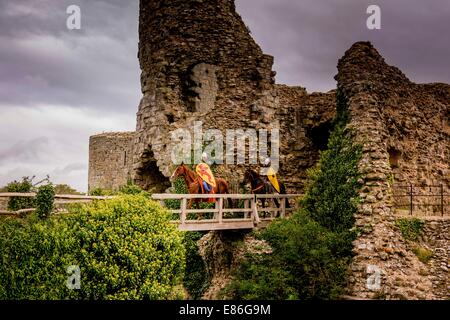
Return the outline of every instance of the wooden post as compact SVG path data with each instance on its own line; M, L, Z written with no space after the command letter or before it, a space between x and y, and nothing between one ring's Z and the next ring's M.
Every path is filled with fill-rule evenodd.
M286 203L287 199L283 199L285 198L281 199L281 205L280 209L281 211L280 216L281 218L285 218L286 214Z
M187 208L187 199L185 198L183 198L181 202L181 215L180 219L181 224L184 224L186 220L187 216L186 212Z
M249 200L244 200L244 209L249 209ZM247 219L249 215L248 211L244 211L244 219Z
M224 198L220 197L222 198L219 198L218 205L218 220L219 224L222 224L223 222L223 202Z
M252 217L255 223L258 224L262 221L260 220L257 208L257 201L256 196L252 198L251 203L252 213Z

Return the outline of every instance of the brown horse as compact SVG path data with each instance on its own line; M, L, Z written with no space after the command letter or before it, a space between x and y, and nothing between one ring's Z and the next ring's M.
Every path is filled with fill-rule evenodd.
M185 182L188 187L189 194L207 194L204 190L201 185L201 179L197 174L186 166L187 165L181 164L175 171L169 180L173 181L180 177L183 177ZM229 194L229 185L227 181L220 178L216 178L216 186L214 189L214 194ZM195 203L198 209L200 202L208 202L208 199L190 199L188 203L188 208L192 208L192 204ZM231 199L228 199L229 206L232 206Z

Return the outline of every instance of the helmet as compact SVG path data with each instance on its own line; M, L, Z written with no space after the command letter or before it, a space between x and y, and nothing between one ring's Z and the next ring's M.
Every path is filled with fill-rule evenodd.
M206 163L207 161L208 163L209 158L206 152L203 152L202 155L201 160L202 158L202 161Z

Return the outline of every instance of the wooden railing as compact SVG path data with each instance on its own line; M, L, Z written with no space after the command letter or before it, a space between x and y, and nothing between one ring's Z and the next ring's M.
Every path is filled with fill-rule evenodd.
M55 199L54 204L60 204L81 203L85 203L90 202L94 200L103 200L112 199L112 196L96 196L74 195L55 195ZM14 197L33 198L36 196L36 193L0 193L0 198L10 198ZM23 209L16 211L0 210L0 215L21 215L34 212L37 209L33 208L29 208L27 209Z
M291 201L302 196L297 194L287 195L262 195L240 194L193 195L191 194L153 194L152 198L158 201L165 207L168 200L180 200L180 209L170 209L174 215L178 215L179 219L172 221L178 223L180 230L189 231L233 230L242 229L251 229L255 227L264 227L271 221L278 217L282 218L295 209L297 201ZM202 209L195 209L187 207L190 200L201 200L215 198L214 208ZM233 207L229 208L224 207L229 200L236 201L242 201L242 208L237 208ZM262 208L260 204L260 200L266 200L268 207ZM275 198L279 202L279 206L270 206ZM286 207L286 202L291 200L290 207ZM213 215L209 218L204 218L205 214ZM269 218L264 215L269 213ZM192 206L196 206L194 202Z
M171 209L172 213L179 217L171 222L179 224L179 230L188 231L234 230L241 229L251 229L257 227L264 227L277 217L284 218L296 208L297 201L293 201L303 196L299 194L281 195L221 194L210 195L194 194L152 194L152 199L159 201L161 205L166 206L166 201L171 200L177 200L180 202L179 209ZM114 198L114 196L59 195L55 195L55 204L64 204L85 202L89 202L95 200L105 200ZM214 199L214 207L205 209L196 209L188 207L189 200L199 200L210 199ZM0 198L25 197L35 197L36 193L0 193ZM33 212L35 208L29 208L16 211L8 211L0 210L0 215L21 215ZM234 204L238 201L240 202L239 207L227 207L226 204L230 201ZM208 214L213 216L208 219L203 217ZM266 207L262 207L262 201L265 201ZM278 200L278 206L274 203Z

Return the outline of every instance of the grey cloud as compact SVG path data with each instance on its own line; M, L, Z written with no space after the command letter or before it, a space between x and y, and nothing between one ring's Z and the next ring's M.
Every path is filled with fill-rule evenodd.
M85 165L87 164L79 163L73 163L68 165L63 168L56 168L56 169L52 171L52 176L54 175L58 176L62 176L70 174L74 172L81 171L86 171L87 166Z
M324 91L336 87L333 77L336 73L337 61L354 42L362 40L371 40L389 63L398 66L415 82L450 82L450 58L450 42L444 38L450 29L450 3L446 0L380 0L375 2L370 0L347 0L343 1L325 0L304 0L300 1L282 0L260 0L256 1L238 0L237 7L256 38L266 52L275 56L275 69L278 73L277 82L305 86L310 91ZM371 31L366 28L366 8L371 4L376 4L380 6L382 14L382 30Z
M4 150L0 150L0 164L3 164L13 162L40 162L48 149L49 138L45 137L40 137L35 139L27 141L20 141L16 143L10 147Z
M67 16L65 8L74 1L54 1L49 0L39 1L26 0L18 2L0 2L0 74L0 102L19 106L32 106L37 103L69 105L75 107L89 107L117 112L135 112L140 99L139 76L140 72L137 59L138 1L76 1L81 9L82 29L70 31L65 26Z

